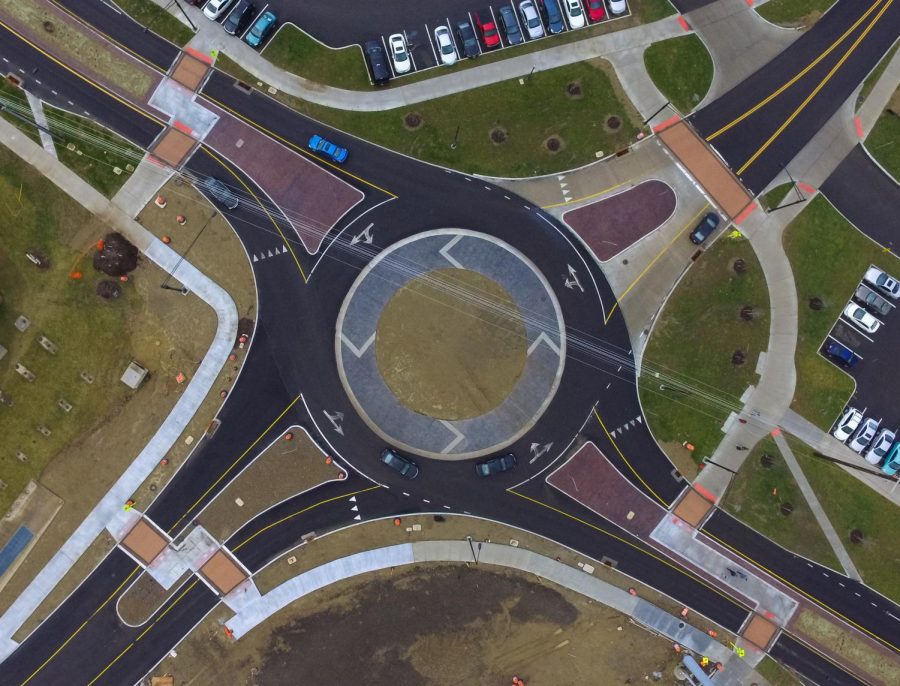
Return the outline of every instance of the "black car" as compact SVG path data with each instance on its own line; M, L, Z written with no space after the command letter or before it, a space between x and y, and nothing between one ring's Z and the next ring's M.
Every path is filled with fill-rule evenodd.
M691 242L698 245L702 244L715 230L720 224L720 218L715 212L711 212L705 215L705 216L689 235Z
M510 5L504 5L499 8L500 22L508 43L511 45L521 44L524 40L514 11Z
M475 58L480 54L477 39L474 31L471 25L468 21L459 21L456 26L456 34L459 42L462 47L461 53L468 58Z
M513 468L518 463L515 455L511 453L507 453L475 464L475 469L477 474L482 477L487 477L507 471Z
M387 84L391 77L391 73L388 67L384 48L381 41L366 41L364 47L364 51L371 74L374 85L378 86Z
M419 469L416 463L410 459L401 455L392 449L387 448L382 452L381 459L382 462L405 478L412 479L419 475Z
M240 0L228 15L222 25L225 32L231 35L236 35L242 33L247 27L253 17L255 8L252 0Z

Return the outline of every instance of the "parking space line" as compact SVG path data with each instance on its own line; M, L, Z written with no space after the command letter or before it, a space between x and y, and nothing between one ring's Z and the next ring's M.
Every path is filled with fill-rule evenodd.
M419 71L415 61L412 48L410 46L410 42L407 34L404 29L402 33L406 44L406 49L410 59L413 71Z
M871 342L874 342L874 340L864 333L862 329L857 325L855 321L851 319L842 313L838 320L844 321L852 326L852 328L858 332L863 338L865 338Z
M864 359L861 355L859 355L856 351L851 349L841 341L834 336L830 332L826 335L826 339L829 338L841 345L850 349L853 354L861 360ZM823 355L821 355L827 359L831 359Z
M501 50L509 46L504 44L505 33L500 30L500 26L498 22L492 5L490 5L488 9L490 10L492 21L500 39L499 47Z
M427 23L424 24L425 28L426 36L428 39L435 61L435 65L440 64L437 53L434 46L431 34L431 30L429 28Z
M511 0L510 5L512 9L518 25L520 32L523 38L523 44L527 40L532 40L529 38L526 39L526 34L522 23L520 20L519 12L513 1Z
M388 48L387 43L383 34L380 35L380 36L387 59L386 59L393 78L397 78L397 74L394 69L393 60L393 54Z
M472 16L471 11L467 11L469 23L472 28L476 38L476 43L479 55L479 56L483 54L482 46L481 41L478 36L479 34L479 30L474 21Z
M249 32L256 22L257 19L262 16L267 9L270 3L266 3L262 9L254 16L252 21L248 22L248 25L240 37L242 41L248 32ZM263 48L260 46L260 50Z

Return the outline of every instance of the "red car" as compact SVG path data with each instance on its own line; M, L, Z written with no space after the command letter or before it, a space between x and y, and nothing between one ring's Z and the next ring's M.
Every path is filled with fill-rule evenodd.
M482 24L479 15L475 12L475 22L481 34L484 45L486 49L492 49L500 46L500 36L494 21L490 19ZM603 0L597 0L599 3Z
M595 22L603 20L606 15L605 8L602 0L584 0L587 8L587 13L590 21Z

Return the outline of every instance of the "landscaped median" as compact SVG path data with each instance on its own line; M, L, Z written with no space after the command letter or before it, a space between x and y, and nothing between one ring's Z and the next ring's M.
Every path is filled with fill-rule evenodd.
M686 442L694 446L693 457L696 463L713 454L722 437L721 428L730 412L741 407L740 397L757 378L755 369L759 354L767 348L769 332L769 301L764 275L751 246L745 238L724 235L690 269L665 304L655 324L642 359L640 398L647 421L655 437L682 468L687 462L681 444Z
M865 142L865 147L873 157L896 181L900 182L900 89L894 95L890 105L880 116Z
M755 8L759 15L771 23L788 27L807 27L815 23L837 0L771 0Z
M712 58L702 41L695 34L668 39L651 45L644 51L644 60L647 71L656 86L678 111L685 115L692 111L701 102L708 91L712 82L714 68Z

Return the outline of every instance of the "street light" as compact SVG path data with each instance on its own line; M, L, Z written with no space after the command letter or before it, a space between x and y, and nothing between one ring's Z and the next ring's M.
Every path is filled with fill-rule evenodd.
M166 278L160 286L161 289L177 291L186 294L189 290L184 286L177 288L166 285L177 270L180 265L185 259L188 253L200 237L212 220L219 214L216 209L206 221L183 254L181 255L171 271L167 273Z

